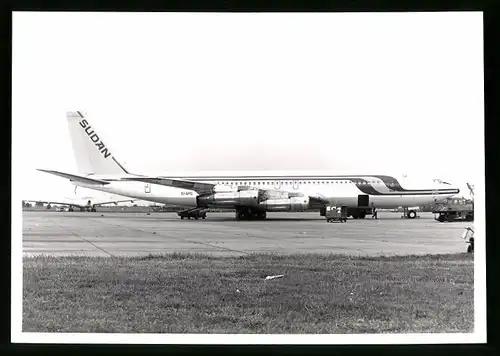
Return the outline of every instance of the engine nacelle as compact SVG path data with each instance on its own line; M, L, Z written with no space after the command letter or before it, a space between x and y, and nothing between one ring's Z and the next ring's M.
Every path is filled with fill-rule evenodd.
M203 207L224 207L247 206L257 206L259 201L259 191L255 190L247 190L249 191L231 192L226 192L216 193L205 196L198 196L198 206Z
M267 211L302 211L307 210L310 206L310 201L309 197L306 196L302 197L294 197L287 199L273 199L264 201L258 205L263 208Z
M266 200L288 200L289 196L289 194L288 192L272 190L266 190L263 194Z

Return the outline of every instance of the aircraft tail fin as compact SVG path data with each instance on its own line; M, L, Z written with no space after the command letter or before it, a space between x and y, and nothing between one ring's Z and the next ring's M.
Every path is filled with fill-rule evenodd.
M85 174L108 175L121 175L129 173L114 157L110 149L105 143L102 136L98 134L87 118L79 111L74 112L67 112L66 115L69 127L73 149L79 173Z

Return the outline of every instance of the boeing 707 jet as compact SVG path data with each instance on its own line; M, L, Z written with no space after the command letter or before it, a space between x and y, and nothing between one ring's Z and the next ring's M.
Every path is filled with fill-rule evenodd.
M109 147L84 115L80 112L67 112L67 117L78 173L70 173L53 170L39 169L41 171L68 179L75 185L132 198L186 208L185 213L195 216L198 211L210 208L227 208L234 209L238 220L265 219L268 212L320 210L323 214L327 205L344 205L348 207L348 215L354 218L363 218L372 207L386 208L410 207L443 201L459 193L459 189L438 179L424 178L412 178L401 175L375 174L341 174L300 172L296 173L248 172L238 174L214 173L184 175L172 174L148 175L133 173L126 169L116 158ZM416 218L416 210L408 210L408 218Z

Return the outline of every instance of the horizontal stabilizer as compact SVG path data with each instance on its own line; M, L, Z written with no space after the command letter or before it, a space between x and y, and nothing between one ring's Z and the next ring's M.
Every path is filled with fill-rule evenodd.
M40 171L58 176L69 179L71 181L81 182L84 183L89 184L104 185L109 184L109 182L97 179L85 177L77 175L50 170L38 169L36 170Z

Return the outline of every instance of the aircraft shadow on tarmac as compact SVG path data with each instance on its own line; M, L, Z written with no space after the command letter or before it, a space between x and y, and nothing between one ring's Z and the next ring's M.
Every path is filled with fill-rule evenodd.
M175 217L148 216L138 218L142 220L151 220L149 219L159 220L178 221L183 223L188 222L237 222L246 223L250 222L255 223L290 222L290 223L299 222L308 222L317 221L326 223L326 219L322 218L296 218L292 217L288 218L284 217L269 217L264 220L237 220L233 217L216 217L218 216L211 217L209 216L205 219L182 219ZM365 219L348 219L346 223L351 223L349 224L358 223L356 224L382 221L401 221L409 219L403 219L399 217L387 217L376 219L367 218ZM429 220L429 218L424 218L422 219L414 219L410 220L416 222L420 220ZM338 221L330 223L333 224L344 224Z

